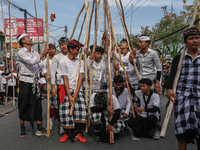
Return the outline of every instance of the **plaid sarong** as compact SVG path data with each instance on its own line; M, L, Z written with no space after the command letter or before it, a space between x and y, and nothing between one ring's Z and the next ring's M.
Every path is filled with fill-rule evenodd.
M200 102L200 98L196 97L192 96L194 95L186 96L179 94L177 94L176 97L177 98L175 101L174 107L175 133L176 135L185 134L186 130L192 129L193 130L194 130L196 138L198 139L200 136Z
M57 96L58 95L54 96L51 94L50 95L50 108L58 108L59 104L58 100L59 100Z
M123 114L125 113L125 109L121 109L121 115L120 116L121 118L124 122L130 120L128 119L132 118L133 114L131 110L130 111L128 115L128 118L123 118Z
M125 127L125 125L122 119L120 119L122 118L118 119L116 123L113 125L113 129L114 133L118 133L124 129ZM101 118L102 112L97 112L99 113L93 113L90 115L91 121L94 125L101 124ZM106 128L109 123L109 117L108 115L104 115L103 113L105 120L106 124Z
M71 107L69 101L68 96L66 95L64 100L66 101L64 103L60 103L59 111L61 124L63 128L70 129L76 128L75 127L75 122L80 123L87 123L87 107L85 101L83 97L83 93L81 92L79 92L78 97L75 104L73 116L71 116L69 115ZM73 95L74 90L71 90L70 88L70 94Z
M136 95L132 93L133 106L135 107L139 107L139 99ZM135 90L138 90L138 84L130 84L131 88Z

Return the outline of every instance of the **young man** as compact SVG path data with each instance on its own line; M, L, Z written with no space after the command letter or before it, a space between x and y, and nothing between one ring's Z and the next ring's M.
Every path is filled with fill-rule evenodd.
M108 93L107 93L104 91L100 91L96 93L94 93L92 94L90 100L89 107L91 108L91 112L92 112L90 117L93 124L94 131L95 135L94 136L94 140L98 142L99 141L104 140L108 142L109 140L109 134L112 130L114 133L114 137L117 138L121 130L122 131L124 129L125 125L123 121L120 117L121 110L120 109L120 104L116 97L113 94L112 96L113 104L113 108L110 107L109 102ZM114 116L113 117L111 121L109 121L109 116L110 114Z
M121 112L121 117L124 122L129 120L132 114L131 111L131 103L129 94L128 89L123 86L125 86L124 84L124 80L122 76L120 75L116 76L114 78L113 96L114 94L117 98L120 104L120 107L122 111Z
M159 114L160 108L160 100L159 95L155 93L151 90L150 89L152 85L152 81L150 79L144 78L139 81L141 88L141 90L138 90L134 91L135 95L139 98L140 102L140 107L136 107L135 109L136 113L141 113L140 116L136 117L129 121L129 127L131 127L136 137L148 137L156 139L159 139L159 133L157 130L157 121L158 123L160 112Z
M95 48L95 52L92 52L90 56L87 60L87 64L88 72L92 63L91 73L92 79L92 93L95 92L95 93L100 90L101 86L103 85L104 79L103 80L104 75L108 72L108 67L107 60L105 60L101 57L104 55L104 49L102 47L98 46ZM88 75L89 77L89 74Z
M178 68L178 65L180 58L181 53L173 58L171 70L167 83L167 96L173 103L174 101L175 134L178 141L179 150L185 150L188 143L194 143L194 139L196 139L198 149L200 149L200 112L200 75L200 51L198 47L200 43L200 33L198 29L193 27L185 31L184 36L184 43L186 44L187 48L186 52L185 52L182 64L180 75L176 89L176 93L172 92L172 88L174 81L175 76Z
M69 43L69 39L65 37L61 37L58 41L59 45L60 45L61 53L58 54L53 57L50 71L51 81L51 92L52 96L56 97L57 96L59 100L59 90L57 91L59 85L63 85L63 81L61 77L58 73L58 69L59 61L66 56L67 56L68 52L67 44ZM63 134L64 132L63 128L62 127L61 125L60 128L60 134ZM59 102L58 103L59 105Z
M87 141L82 135L82 130L85 130L86 125L87 121L87 108L83 95L81 86L82 82L82 78L84 71L84 64L82 60L80 66L81 64L80 72L77 72L77 71L79 64L79 58L77 58L77 57L79 53L79 49L84 45L75 40L71 40L69 44L67 45L68 47L69 54L62 59L59 63L58 73L60 74L63 79L64 84L59 86L60 91L59 93L60 101L60 105L59 109L60 117L61 124L65 132L63 136L60 140L60 142L66 142L68 138L73 142L74 138L78 140L83 143L87 142ZM74 89L75 89L76 77L77 73L79 74L78 82L75 92ZM73 105L74 107L74 111L72 116L70 116L70 110Z
M156 93L160 93L160 80L162 68L157 52L147 47L150 43L150 38L147 36L142 36L138 38L139 40L139 46L140 50L137 50L136 53L136 57L137 61L138 69L141 79L144 78L148 78L153 81L153 85L155 82L155 87L154 85L152 86L152 90L156 92ZM133 65L133 60L135 51L133 51L129 58L130 61ZM157 74L156 72L155 68L156 70L157 68Z
M43 128L42 123L43 118L42 117L42 108L40 96L39 86L38 79L39 79L38 75L40 71L46 78L49 83L50 79L51 78L47 78L47 73L46 75L47 70L44 67L41 61L44 55L48 54L48 49L45 49L42 54L39 54L31 48L31 47L33 43L31 38L29 38L28 34L24 33L17 37L18 42L22 47L18 53L18 59L20 71L20 76L19 81L20 79L19 88L20 88L19 93L18 102L19 116L21 128L20 133L20 137L26 137L26 132L24 122L26 121L30 121L32 128L34 127L34 121L36 121L38 126L38 129L36 133L37 136L43 136L41 135L47 136L46 130Z
M58 108L59 104L57 96L52 96L52 94L50 94L50 130L52 130L53 126L53 122L52 118L54 115L54 120L57 120L55 119L59 120L59 112ZM52 64L52 60L56 52L56 48L54 44L50 43L49 46L49 63L50 71L51 73ZM43 64L45 67L46 69L47 67L47 60L46 58L43 62ZM51 90L51 86L50 84L50 88Z

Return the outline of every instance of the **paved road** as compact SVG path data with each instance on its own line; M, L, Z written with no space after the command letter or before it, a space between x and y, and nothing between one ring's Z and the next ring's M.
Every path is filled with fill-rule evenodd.
M134 150L177 150L178 148L176 139L174 133L174 124L173 117L171 117L168 128L166 136L164 139L156 140L145 138L140 138L140 140L132 140L128 130L123 131L120 135L119 139L115 140L115 144L111 145L108 143L94 142L92 136L92 132L90 129L89 134L85 134L86 140L87 138L87 143L81 143L76 141L72 144L69 140L65 143L60 143L59 140L62 137L58 133L59 128L59 124L56 120L54 123L54 127L53 129L54 135L49 138L45 137L39 137L35 136L36 128L37 128L35 124L35 129L33 132L29 122L26 123L27 137L23 139L19 138L19 129L18 110L15 110L6 116L0 117L0 150L36 150L34 149L41 150L62 150L66 149L71 150L91 150L89 149L105 150L109 149L118 150L127 149ZM164 107L167 102L167 98L161 96L162 121L164 120L164 116L166 112ZM43 101L43 106L44 106L43 110L44 126L46 126L46 101ZM196 145L189 144L187 150L196 150Z

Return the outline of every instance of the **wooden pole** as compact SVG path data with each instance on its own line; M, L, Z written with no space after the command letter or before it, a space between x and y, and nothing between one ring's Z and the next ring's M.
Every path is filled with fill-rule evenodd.
M87 32L88 26L89 12L90 8L91 0L89 0L89 3L87 7L87 0L85 0L85 5L87 14L86 15L86 20L85 31L85 35L84 39L83 44L86 45L86 49L87 47ZM76 79L75 87L74 92L77 90L78 81L79 75L81 64L81 56L79 60L79 65L77 70ZM87 79L88 81L87 76L87 61L85 61L85 90L86 92L87 90L87 81L88 83ZM72 117L74 109L74 104L72 107L71 105L70 114ZM87 103L87 95L88 93L87 92L85 93L86 95L85 94L86 105ZM87 56L85 53L85 60L87 60ZM80 57L82 54L83 53L80 53Z
M161 129L160 137L164 138L166 133L166 131L169 121L170 118L172 113L174 103L171 100L170 103L168 107L164 122L163 121L162 131ZM174 81L173 85L173 89L172 89L175 94L176 94L176 90L180 74L182 67L183 58L184 58L186 50L186 45L185 45L180 58L177 70ZM189 28L192 27L192 26L194 23L196 17L198 5L198 0L196 0L195 7L195 9L192 21L191 22Z
M78 16L77 16L75 24L71 35L69 40L70 42L72 38L76 29L76 27L78 23L79 18L85 6L85 3L84 3L79 13L78 12Z
M13 71L13 59L12 44L12 26L11 21L10 6L10 1L8 0L8 4L9 16L9 25L10 31L9 29L10 39L10 51L11 63L11 67ZM11 75L12 75L13 89L13 107L15 104L15 93L14 80L14 76L12 71Z
M93 0L92 12L91 13L89 24L88 38L87 41L87 49L89 46L90 37L91 25L93 16L95 3ZM91 109L89 108L90 94L89 95L89 99L87 101L89 102L86 103L88 107L88 118L86 128L85 133L88 133L88 128L90 128L90 119ZM88 81L88 76L87 78L84 79ZM85 58L85 61L87 61L87 58ZM91 73L89 76L90 79L91 75ZM88 88L87 90L87 95L88 93ZM86 68L85 71L88 71L86 69L88 68Z
M51 83L47 82L47 137L50 137L50 84ZM45 14L46 30L46 47L48 50L49 46L49 36L48 21L48 5L47 0L45 0ZM49 54L47 54L47 77L49 77Z
M117 7L119 12L122 24L122 25L124 29L125 34L127 39L130 39L128 37L128 33L126 32L125 23L120 9L118 4L117 0L115 0L116 4ZM137 67L137 66L134 59L133 58L133 62L138 78L139 81L140 79L139 73ZM131 51L133 50L131 49L129 40L127 40L130 52Z
M6 37L6 30L4 17L3 13L3 9L2 0L1 0L1 4L2 16L3 23L4 29L4 34L5 38L4 39L5 49L5 53L6 57L5 55L6 59L6 68L8 73L8 69L7 56L7 50ZM6 87L6 95L5 104L7 104L8 90L8 82L7 80Z
M79 34L78 40L79 42L82 34L83 27L85 22L87 12L86 10L84 17L81 27L80 33Z
M111 27L111 23L109 20L108 24L110 39L110 43L108 53L108 71L109 69L108 78L109 93L110 103L110 107L113 108L113 104L112 95L113 91L112 93L112 86L111 71L111 61L110 56L111 58L112 44L112 34ZM110 143L113 144L114 144L114 132L112 132L114 131L110 132ZM108 0L104 1L104 8L106 5L108 11L109 4L108 6L108 1L106 1ZM113 115L110 115L109 118L111 122Z

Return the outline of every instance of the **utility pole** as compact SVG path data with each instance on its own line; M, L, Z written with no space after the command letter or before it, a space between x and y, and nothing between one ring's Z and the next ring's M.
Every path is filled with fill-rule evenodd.
M130 36L132 33L132 23L133 11L133 2L131 6L132 8L131 16L130 27Z
M26 34L27 32L27 10L26 9L22 9L20 8L19 10L24 12L24 28Z
M64 30L66 38L67 38L67 34L68 28L67 30L67 25L65 25L65 29Z

